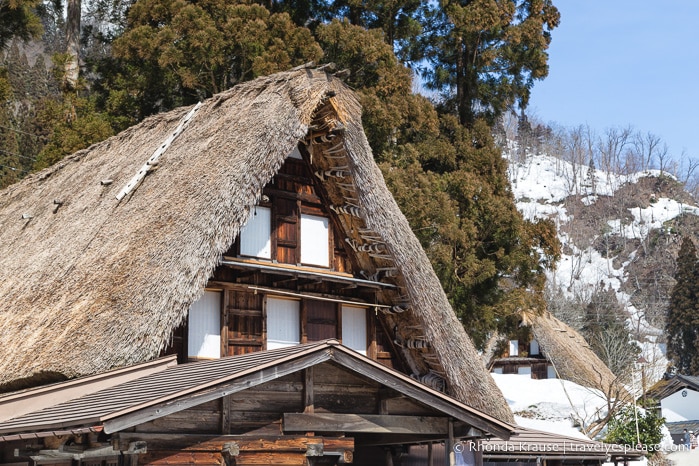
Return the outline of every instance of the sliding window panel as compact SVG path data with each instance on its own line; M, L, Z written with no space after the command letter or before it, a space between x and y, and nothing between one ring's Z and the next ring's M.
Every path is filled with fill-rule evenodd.
M301 216L301 263L304 264L328 267L330 259L329 252L330 247L329 242L329 218L303 214Z
M220 319L221 311L221 291L205 291L204 295L197 301L192 304L189 311L188 340L188 358L194 358L211 359L220 357L221 353Z
M268 259L271 259L271 209L267 207L255 206L247 224L243 227L240 233L240 254L243 256L249 256Z
M283 299L268 297L266 309L267 315L267 349L272 349L296 345L300 343L300 300Z
M342 306L342 344L364 355L367 355L367 312L366 308L344 305Z

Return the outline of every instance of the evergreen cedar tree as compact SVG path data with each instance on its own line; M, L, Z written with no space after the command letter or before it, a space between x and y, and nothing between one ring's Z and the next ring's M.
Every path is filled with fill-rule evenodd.
M548 221L528 222L517 212L506 174L506 164L492 136L496 118L516 105L526 106L533 82L546 76L550 32L559 22L558 12L549 0L507 0L444 2L340 0L328 3L306 0L253 3L189 0L137 0L117 24L125 25L111 44L111 54L98 53L99 41L93 36L86 54L83 87L37 99L37 115L14 116L16 125L42 135L42 148L12 163L23 163L26 169L46 167L63 157L134 124L151 114L193 103L243 81L312 61L335 62L339 68L351 70L346 82L360 95L366 134L388 184L428 254L457 313L479 347L493 331L508 332L518 328L520 310L543 309L544 267L550 267L561 253L554 224ZM411 63L430 63L430 68L422 70L426 85L443 93L438 105L413 91ZM15 85L21 85L22 77L14 76Z
M699 316L697 306L699 299L699 265L697 261L696 248L693 241L689 237L685 237L682 242L677 260L677 270L675 276L676 283L672 290L666 319L667 355L673 370L679 374L699 376Z
M12 0L0 2L0 51L8 46L14 37L25 41L33 38L37 38L41 35L42 27L41 20L37 11L41 4L40 0Z

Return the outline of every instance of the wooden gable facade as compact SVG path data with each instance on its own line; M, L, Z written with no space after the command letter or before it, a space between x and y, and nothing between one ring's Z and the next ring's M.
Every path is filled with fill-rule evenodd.
M320 177L313 173L307 150L301 147L291 153L278 172L266 186L246 225L222 259L208 283L203 297L192 305L188 318L173 334L172 344L163 354L178 354L180 362L242 354L296 344L302 344L336 338L345 345L386 365L410 374L399 350L401 346L390 336L396 334L379 315L404 310L386 299L386 290L396 290L395 268L385 268L372 277L362 273L351 239L338 215L351 215L333 205ZM354 218L354 229L361 228L361 219ZM438 386L445 387L440 379Z

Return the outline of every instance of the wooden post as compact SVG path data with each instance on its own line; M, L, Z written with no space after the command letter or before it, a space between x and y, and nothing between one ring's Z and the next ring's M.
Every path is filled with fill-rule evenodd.
M433 443L429 443L427 449L428 447L427 454L427 466L434 466L433 451Z
M228 323L229 321L228 310L230 299L229 294L231 291L223 288L222 292L223 296L222 297L221 316L220 320L221 324L221 352L220 356L224 357L228 356L228 342L229 338L228 331Z
M448 426L448 440L446 445L448 457L448 466L456 466L456 460L454 448L455 444L454 438L454 434L453 419L449 417Z
M300 343L304 344L308 342L307 329L308 316L307 299L301 299L300 302Z
M230 396L224 396L220 398L221 408L221 423L220 430L221 434L226 435L230 433Z
M304 396L305 402L304 413L310 414L314 413L314 392L313 377L314 367L309 367L304 370Z
M385 466L393 466L392 450L389 448L386 449L385 460Z

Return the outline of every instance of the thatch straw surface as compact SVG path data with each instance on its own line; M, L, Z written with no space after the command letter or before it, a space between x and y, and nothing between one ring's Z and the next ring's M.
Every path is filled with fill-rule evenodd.
M546 311L543 315L529 315L525 320L531 326L533 334L548 358L553 364L560 378L566 379L587 387L597 389L615 398L628 395L619 380L595 353L585 339L578 332Z
M173 329L184 319L190 304L198 298L224 252L229 248L266 184L279 169L287 155L307 133L315 111L329 97L347 128L344 135L352 173L368 226L382 236L406 284L413 308L446 371L451 395L470 405L511 423L512 414L452 310L422 248L390 194L375 163L361 126L361 109L353 93L341 81L323 72L303 69L282 73L243 84L204 102L196 117L160 158L159 169L148 175L138 188L119 203L115 197L190 109L179 109L147 119L139 125L73 156L0 192L0 294L3 304L0 314L0 387L17 388L23 379L37 383L44 373L47 380L58 374L70 378L153 359L167 343ZM101 180L114 180L105 186Z

